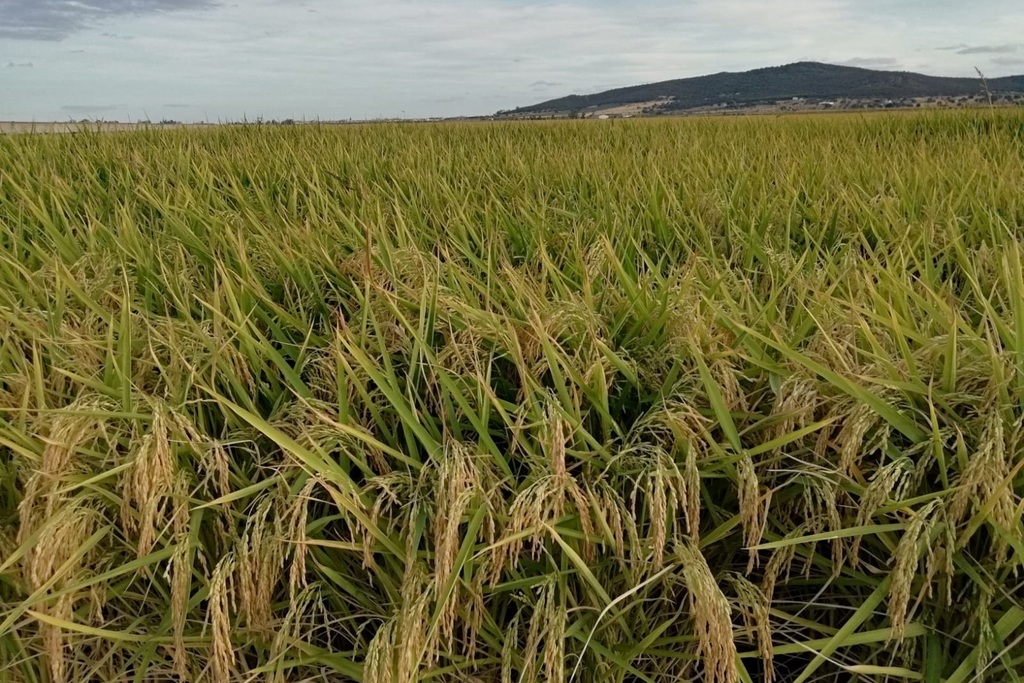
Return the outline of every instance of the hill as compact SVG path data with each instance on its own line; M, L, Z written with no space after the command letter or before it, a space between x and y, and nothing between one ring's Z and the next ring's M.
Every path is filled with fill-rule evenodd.
M907 72L882 71L812 62L802 62L781 66L764 68L743 72L726 72L614 89L590 95L572 95L517 109L507 113L522 114L607 108L652 103L660 110L681 110L724 105L747 106L797 98L820 99L848 98L852 99L954 97L982 93L981 79L939 77ZM987 81L992 93L1024 93L1024 76L1011 76Z

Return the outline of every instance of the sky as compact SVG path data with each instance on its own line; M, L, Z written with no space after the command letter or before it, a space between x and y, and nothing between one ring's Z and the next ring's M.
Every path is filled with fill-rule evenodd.
M585 94L623 86L724 71L739 71L806 60L952 76L973 76L976 67L990 77L1024 73L1024 1L1015 0L526 0L0 0L0 120L42 121L75 119L215 121L294 118L327 120L488 114L573 93Z

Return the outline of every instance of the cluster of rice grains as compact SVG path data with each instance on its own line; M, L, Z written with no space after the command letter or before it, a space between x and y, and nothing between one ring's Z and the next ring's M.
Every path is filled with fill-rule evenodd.
M476 125L235 127L0 139L0 681L337 681L623 682L1010 681L1024 677L1024 425L1024 248L1024 114L995 111L940 114Z

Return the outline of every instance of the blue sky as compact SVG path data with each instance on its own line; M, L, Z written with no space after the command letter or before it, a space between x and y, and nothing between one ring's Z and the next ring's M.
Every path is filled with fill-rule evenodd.
M601 0L516 1L501 0L0 0L0 120L120 119L234 120L247 117L328 119L482 114L570 94L727 70L739 70L809 60L946 75L973 75L976 66L990 76L1024 73L1024 2L1013 0L647 0L617 3Z

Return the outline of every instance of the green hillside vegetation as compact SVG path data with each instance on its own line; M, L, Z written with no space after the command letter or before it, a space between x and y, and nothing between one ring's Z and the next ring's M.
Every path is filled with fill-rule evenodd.
M983 90L981 79L937 77L905 72L891 72L810 62L802 62L787 65L736 73L722 73L615 89L588 95L572 95L517 109L513 113L536 113L546 111L575 111L595 107L604 107L651 102L672 97L663 107L667 111L682 110L721 104L747 105L787 100L795 97L822 99L847 98L872 98L895 99L925 97L952 97L981 94ZM989 91L993 93L1024 93L1024 76L1012 76L987 80Z
M0 681L411 681L998 682L1019 680L1024 669L1024 473L1024 114L1008 110L908 115L574 122L343 126L250 126L0 138Z

